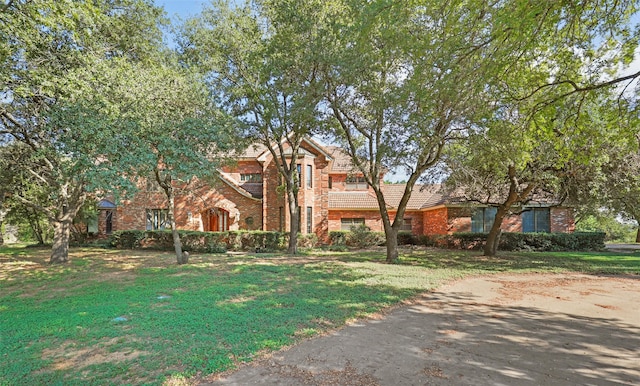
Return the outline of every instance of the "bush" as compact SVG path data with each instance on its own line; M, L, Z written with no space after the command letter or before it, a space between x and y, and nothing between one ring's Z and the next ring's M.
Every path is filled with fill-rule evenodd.
M282 235L278 232L252 231L208 232L186 231L179 231L184 250L198 252L223 253L229 250L233 251L274 250L282 249ZM158 231L148 231L130 230L114 232L109 239L110 246L122 249L144 249L173 250L173 240L171 232L166 230Z
M316 234L312 233L310 234L298 234L297 238L298 246L302 248L315 248L318 244L318 238Z
M398 245L414 245L418 244L418 240L417 237L410 232L408 231L401 231L399 232L398 233Z
M368 226L362 224L351 228L350 232L347 233L346 238L346 245L358 248L366 248L380 245L384 245L386 241L384 233L378 232L372 232Z
M586 251L601 250L605 247L604 242L606 235L602 232L551 233L510 233L506 232L501 235L498 250L511 251ZM487 237L487 233L457 233L445 237L447 248L474 249L481 249L486 242Z
M347 236L349 232L350 231L344 231L340 230L342 231L330 231L329 233L330 245L346 245Z

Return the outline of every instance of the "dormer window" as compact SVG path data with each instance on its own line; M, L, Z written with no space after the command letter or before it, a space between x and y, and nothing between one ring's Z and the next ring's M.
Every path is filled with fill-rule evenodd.
M366 180L363 176L350 176L346 178L346 189L349 190L366 190L368 187Z
M241 174L240 177L241 182L262 182L262 174L258 173L249 173L247 174Z

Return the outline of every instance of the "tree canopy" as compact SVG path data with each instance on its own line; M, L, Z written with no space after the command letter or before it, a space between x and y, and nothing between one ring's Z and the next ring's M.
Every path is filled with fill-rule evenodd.
M71 223L92 188L104 185L119 175L100 146L105 138L111 138L111 122L108 116L94 109L88 110L84 99L95 94L96 85L109 84L114 67L124 61L150 62L159 51L161 39L159 27L162 11L147 1L132 0L110 1L85 1L65 2L40 0L36 1L10 1L1 6L0 19L0 139L3 145L12 144L19 157L9 158L10 166L24 171L23 177L29 179L29 190L18 187L12 190L12 198L45 214L54 229L54 243L51 258L52 262L67 262L69 234ZM31 195L35 191L41 192L47 199Z

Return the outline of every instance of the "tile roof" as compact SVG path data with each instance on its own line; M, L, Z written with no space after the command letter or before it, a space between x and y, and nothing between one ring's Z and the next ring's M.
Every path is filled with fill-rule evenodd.
M258 200L262 199L262 189L260 189L260 197L256 196L239 184L236 180L232 178L230 174L220 171L219 173L220 179L226 183L234 189L239 193L247 197Z
M239 184L239 188L240 187L251 194L254 198L262 198L263 196L263 185L262 183L250 182L247 182Z
M413 187L411 196L407 204L406 209L413 210L418 210L438 205L444 202L440 184L420 185L418 184ZM397 208L406 187L406 184L384 184L382 188L385 199L390 206Z
M254 143L246 148L240 155L241 158L249 158L256 159L266 151L268 151L267 147L263 145L258 143Z
M371 192L365 191L342 191L338 192L329 192L329 209L378 209L378 204L376 198Z
M332 159L329 166L329 172L354 172L355 170L350 157L342 148L335 146L325 146L326 151L331 155Z
M339 192L329 192L329 209L378 209L378 204L376 198L372 192L366 191L343 191ZM432 185L416 185L413 190L406 209L409 210L419 210L439 205L444 203L444 197L441 192L441 184L434 184ZM390 209L397 207L402 197L406 184L385 184L382 188L385 199Z

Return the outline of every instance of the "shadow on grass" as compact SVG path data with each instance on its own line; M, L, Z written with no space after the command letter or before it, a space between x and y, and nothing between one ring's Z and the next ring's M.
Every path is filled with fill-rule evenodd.
M347 320L368 315L416 294L417 290L380 285L372 286L362 282L364 274L341 264L255 264L245 260L246 264L228 264L239 261L216 256L199 256L196 264L181 266L164 262L165 257L156 257L130 268L124 264L118 271L111 264L93 262L97 257L90 254L75 259L86 263L65 266L72 271L60 274L53 265L42 268L47 275L32 275L28 281L0 281L3 289L0 296L0 330L4 332L0 345L0 356L11 355L11 365L0 367L0 385L19 378L23 384L138 383L160 384L167 375L178 373L186 376L223 371L245 361L249 361L261 352L277 349L301 339L343 325ZM101 257L106 263L116 258L112 254ZM110 280L96 280L106 276Z

